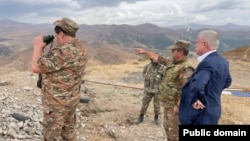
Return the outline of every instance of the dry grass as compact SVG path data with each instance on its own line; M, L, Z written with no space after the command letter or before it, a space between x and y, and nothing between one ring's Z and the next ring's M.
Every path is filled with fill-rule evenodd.
M231 60L229 61L230 63L230 69L233 81L233 83L231 87L238 87L248 89L250 88L250 79L249 81L250 75L250 62L244 62L240 60Z
M90 82L85 83L85 86L89 89L90 103L86 104L80 104L79 108L80 113L83 117L79 122L82 126L77 129L80 137L85 138L89 141L117 141L115 140L124 141L160 140L164 140L165 136L162 124L160 126L156 126L153 122L153 118L154 114L152 102L150 104L143 123L139 125L135 125L134 123L138 117L141 106L141 103L143 95L143 79L141 73L145 64L149 63L149 60L141 59L132 59L123 64L116 65L96 63L89 62L86 68L86 74L84 79L87 80L110 84L111 85L98 84ZM222 114L220 124L250 124L250 97L242 97L230 95L222 95ZM229 59L231 74L232 74L233 82L231 88L241 87L239 88L249 89L250 83L249 79L250 77L250 62L239 60L233 60ZM27 81L27 76L30 77L30 73L24 75L24 74L18 72L14 69L0 67L0 73L1 79L9 81L14 84L17 83L13 78L21 77L19 83L22 81L32 83L28 86L34 86L36 79ZM6 74L15 72L14 77L10 77ZM197 60L193 59L193 63L197 65ZM116 86L117 85L132 87L130 88Z
M139 73L141 72L144 65L150 61L141 61L137 61L128 63L128 64L117 65L113 65L99 66L91 69L88 73L86 77L86 79L105 82L130 86L142 88L143 87L142 83L125 83L121 81L123 77L128 77L130 76L132 72L138 72L138 75L142 75ZM250 97L240 97L229 95L222 95L222 106L223 106L221 123L224 124L250 124L250 112L248 109L250 106ZM246 62L231 60L229 60L231 73L233 80L232 84L230 88L238 88L249 89L250 83L249 79L247 78L250 78L250 71L248 71L250 68L250 63ZM193 63L197 65L197 61L193 59Z
M250 124L250 109L249 111L250 103L250 97L243 97L228 95L222 95L222 115L221 119L220 124Z
M138 117L141 106L141 102L143 95L143 91L138 89L126 88L109 85L105 85L92 83L86 83L86 87L90 89L91 102L87 105L81 105L80 111L89 117L88 123L86 123L86 127L79 129L81 132L90 137L90 141L101 138L103 141L104 139L113 141L117 140L121 141L134 140L132 141L141 140L163 140L165 137L164 130L162 124L160 126L156 126L153 122L153 118L154 114L152 102L150 104L143 123L139 125L135 125L134 123ZM128 77L132 78L136 76L131 74L137 71L137 75L141 75L142 67L150 61L146 60L147 61L139 60L135 60L126 64L118 65L112 65L90 66L87 70L86 79L118 85L123 85L139 88L143 88L143 83L141 82L132 81L128 83L121 78ZM222 104L222 115L219 124L250 124L250 97L242 97L223 94L221 98ZM231 72L233 77L233 82L232 87L236 87L247 88L249 81L245 76L249 74L250 65L247 63L241 63L237 61L230 61ZM239 71L241 71L243 75L239 75ZM196 59L193 63L197 64ZM240 68L236 67L240 65Z
M123 78L130 77L130 80L136 79L136 75L138 77L142 77L141 73L145 64L149 63L149 61L148 60L144 61L138 61L134 60L136 61L131 61L125 64L117 65L105 65L91 66L86 68L86 74L84 78L85 80L89 80L94 81L114 84L119 85L124 85L137 87L142 88L142 83L128 83L123 81ZM130 75L134 73L134 75Z

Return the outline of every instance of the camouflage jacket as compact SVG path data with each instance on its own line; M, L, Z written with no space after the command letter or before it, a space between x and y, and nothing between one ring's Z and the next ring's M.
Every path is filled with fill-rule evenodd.
M152 93L157 94L159 93L159 86L162 80L163 73L164 67L164 66L160 64L154 63L150 62L152 63L147 64L144 68L143 73L144 79L145 77L144 86L144 91L148 93Z
M50 98L61 103L63 105L75 95L80 95L80 86L84 72L87 60L87 48L77 39L75 39L70 42L63 44L57 46L53 48L45 55L39 58L38 63L42 70L42 91L44 96L48 96L47 99Z
M157 62L166 66L162 82L160 86L160 90L161 100L167 102L172 102L174 103L178 101L180 97L181 91L181 89L187 81L189 77L192 73L194 69L193 65L187 56L183 61L175 61L171 58L173 57L164 58L161 56L160 55Z

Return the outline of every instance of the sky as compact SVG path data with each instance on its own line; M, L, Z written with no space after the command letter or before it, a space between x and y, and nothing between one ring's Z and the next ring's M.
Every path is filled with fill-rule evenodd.
M119 25L122 24L137 25L147 23L151 23L163 27L177 25L197 24L220 25L231 23L242 25L250 25L250 0L0 0L0 19L7 19L27 23L33 23L37 24L46 23L52 23L56 20L65 17L71 18L79 24L86 24L90 25L101 24L115 24Z

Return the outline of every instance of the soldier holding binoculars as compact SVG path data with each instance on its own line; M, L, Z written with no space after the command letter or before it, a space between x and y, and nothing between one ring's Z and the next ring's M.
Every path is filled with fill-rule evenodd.
M57 46L50 49L48 53L44 55L42 49L47 45L53 41L54 36L39 36L34 39L34 49L32 61L32 71L35 73L41 74L41 89L43 96L42 95L43 114L44 112L43 121L43 135L45 141L64 140L76 141L76 135L75 131L76 119L75 110L80 101L80 87L86 64L87 60L87 50L84 44L75 38L77 31L79 27L75 22L68 18L63 18L54 22L55 28L55 38L57 42Z

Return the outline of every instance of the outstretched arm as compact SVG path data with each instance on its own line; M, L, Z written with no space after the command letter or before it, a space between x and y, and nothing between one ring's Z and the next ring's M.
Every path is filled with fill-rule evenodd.
M153 62L157 62L159 55L153 52L147 51L141 48L134 48L136 49L136 53L139 54L143 54L147 55L150 59L152 59Z

